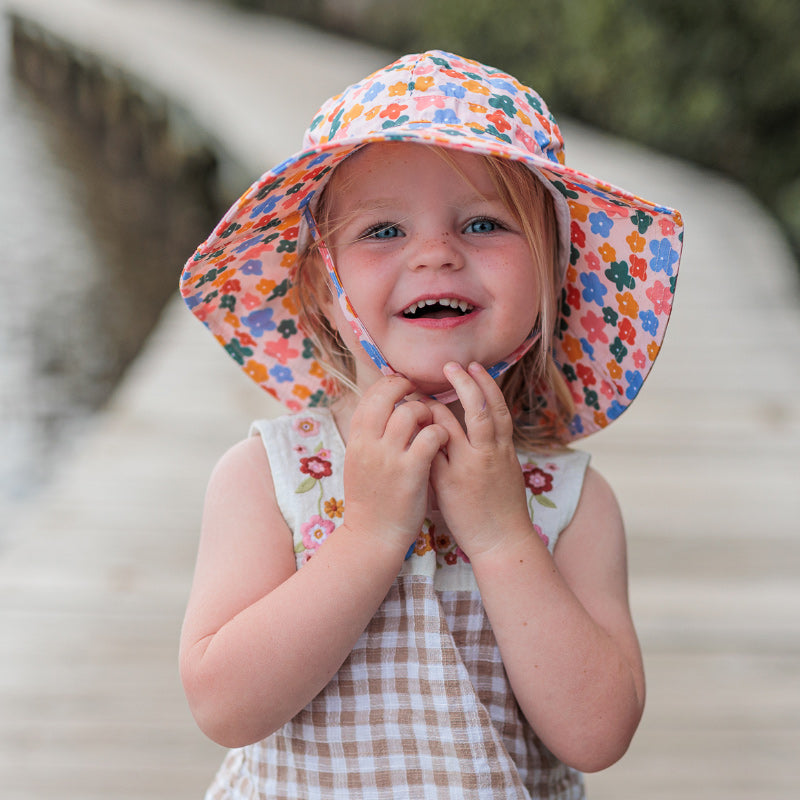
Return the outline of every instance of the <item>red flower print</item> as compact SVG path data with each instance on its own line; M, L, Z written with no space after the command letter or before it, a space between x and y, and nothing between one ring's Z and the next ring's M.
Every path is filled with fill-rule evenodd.
M629 318L624 318L621 322L618 329L620 339L631 345L635 345L636 331Z
M630 258L630 275L643 281L647 279L647 263L646 259L632 254Z
M380 114L381 118L387 117L393 120L397 120L402 113L408 106L395 103L392 103L385 108Z
M332 468L331 463L317 456L308 457L299 459L301 463L300 470L302 473L307 474L318 480L324 477L332 475Z
M524 481L527 488L535 495L542 494L553 490L553 475L531 464L527 464L523 468Z
M571 242L582 248L585 246L585 234L582 228L573 220L570 227L571 235Z
M576 368L577 374L583 384L588 386L596 383L596 377L591 369L582 363L579 363Z

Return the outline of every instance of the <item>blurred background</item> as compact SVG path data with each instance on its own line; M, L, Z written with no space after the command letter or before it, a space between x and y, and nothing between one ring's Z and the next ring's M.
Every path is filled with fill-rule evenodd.
M203 740L187 713L176 674L177 633L191 573L205 479L217 455L245 432L251 417L275 412L176 301L179 268L222 213L259 172L297 149L301 131L321 100L402 52L446 48L506 69L541 92L564 129L568 163L681 209L688 226L675 314L651 386L619 425L589 440L587 449L618 490L630 532L632 599L651 683L647 715L630 754L620 765L590 780L591 798L795 799L800 779L800 479L796 464L800 443L800 58L800 4L795 0L535 0L19 0L0 0L4 13L0 41L0 237L5 285L0 323L0 642L0 794L5 798L198 797L221 759L219 749Z
M0 51L7 66L0 78L3 225L0 232L5 253L13 253L13 300L0 323L0 507L30 494L45 476L54 450L69 440L69 431L103 403L149 331L173 287L173 272L235 195L216 186L214 150L195 140L180 154L165 133L164 100L123 91L99 68L66 63L64 53L40 51L27 57L21 40L14 59L6 28ZM566 115L627 140L638 142L730 176L754 195L776 219L795 254L800 253L800 7L796 0L655 0L646 4L632 0L468 0L405 0L227 0L232 7L286 16L400 53L435 47L452 50L504 68L539 90L559 119ZM83 71L78 88L70 84L76 70ZM116 89L117 101L98 101Z

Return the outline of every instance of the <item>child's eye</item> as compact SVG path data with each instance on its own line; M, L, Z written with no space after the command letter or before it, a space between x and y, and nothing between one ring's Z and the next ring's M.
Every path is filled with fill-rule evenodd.
M493 232L501 228L500 224L494 220L487 218L479 218L469 222L466 228L466 232L471 233L476 233L481 234Z
M379 239L379 240L395 238L402 235L400 229L395 225L387 223L381 223L370 228L359 238L364 239Z

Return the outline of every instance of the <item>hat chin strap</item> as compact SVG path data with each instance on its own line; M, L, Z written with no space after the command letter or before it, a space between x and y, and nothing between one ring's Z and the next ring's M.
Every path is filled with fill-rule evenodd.
M318 227L307 202L303 208L303 216L328 271L331 282L336 291L337 299L343 315L350 325L356 337L367 354L382 374L388 376L400 374L391 367L358 317L345 291L329 249L320 234ZM504 359L487 368L489 375L496 380L505 372L522 358L541 336L541 329L534 328L522 343ZM456 391L452 388L431 396L441 403L448 404L458 399Z

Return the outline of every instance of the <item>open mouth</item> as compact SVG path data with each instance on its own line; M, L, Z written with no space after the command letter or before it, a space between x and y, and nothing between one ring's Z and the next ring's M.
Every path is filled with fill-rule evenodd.
M474 310L474 306L465 301L454 298L441 298L437 299L428 299L417 301L402 311L403 317L407 319L419 319L428 318L439 319L465 316Z

